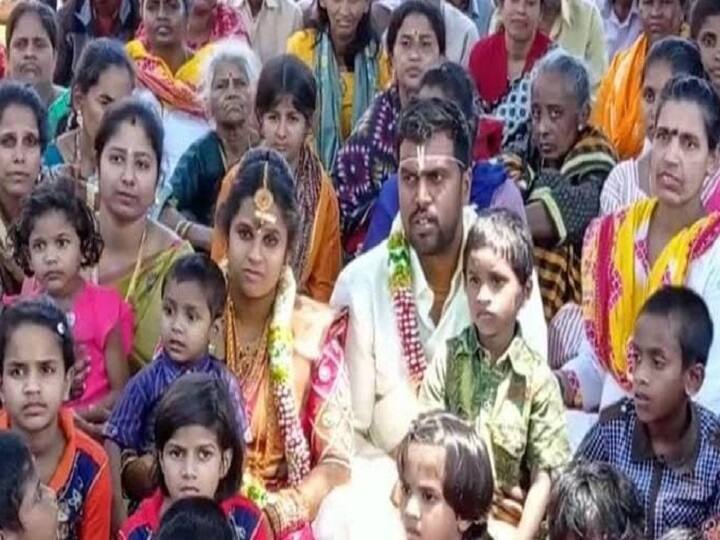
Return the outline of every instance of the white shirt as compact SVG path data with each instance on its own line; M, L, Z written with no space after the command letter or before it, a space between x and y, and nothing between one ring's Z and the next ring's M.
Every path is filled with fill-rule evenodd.
M419 412L417 397L410 385L409 375L402 352L389 284L387 240L367 253L357 258L340 273L330 302L333 307L348 307L351 312L346 347L346 359L349 372L356 432L362 437L358 442L359 453L377 452L377 448L368 448L367 442L387 453L396 447ZM413 278L413 289L418 315L418 327L428 363L433 359L439 347L472 323L462 277L462 258L453 276L450 290L437 325L429 317L435 295L426 280L417 254L411 249L410 253ZM519 313L519 321L523 334L529 345L545 357L547 356L547 331L536 275L533 275L533 290L530 299ZM476 214L469 206L464 212L465 232Z
M639 36L642 31L642 26L637 5L637 1L633 1L629 16L623 21L619 20L613 8L613 0L597 0L597 5L602 15L608 55L608 60L611 61L617 53L630 47Z
M253 49L259 57L263 64L272 58L286 52L286 44L291 35L302 28L303 18L299 4L291 0L263 0L260 10L254 18L247 0L230 0L230 4L240 12L250 35L250 41Z

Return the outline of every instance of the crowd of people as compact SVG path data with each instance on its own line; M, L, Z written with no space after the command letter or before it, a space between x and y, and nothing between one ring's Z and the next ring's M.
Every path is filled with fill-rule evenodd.
M23 540L226 540L533 540L715 540L720 535L720 343L714 336L720 320L720 1L710 0L64 0L14 0L2 18L5 44L0 53L0 539Z

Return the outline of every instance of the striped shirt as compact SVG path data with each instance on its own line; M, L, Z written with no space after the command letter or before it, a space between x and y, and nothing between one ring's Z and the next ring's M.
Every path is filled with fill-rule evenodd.
M66 441L65 447L55 470L48 484L57 494L58 510L58 525L57 536L58 540L106 540L110 537L111 481L108 457L102 447L85 433L75 428L73 414L70 409L61 409L58 416L60 430ZM6 411L0 411L0 430L7 430L12 425Z
M229 391L235 410L240 435L245 433L245 413L238 382L222 362L210 355L193 362L179 363L172 360L163 350L155 359L130 380L105 427L104 437L113 441L123 450L134 450L137 454L154 452L154 423L157 405L167 389L173 382L186 373L208 373L227 382Z
M599 421L586 436L577 452L577 457L593 461L602 461L614 466L631 480L635 486L645 509L646 519L646 536L648 540L660 538L668 530L678 527L698 528L708 519L720 512L720 421L711 411L697 404L690 403L691 418L689 427L681 442L680 455L674 459L663 459L656 456L646 429L638 418L632 400L625 399L607 408L601 413Z

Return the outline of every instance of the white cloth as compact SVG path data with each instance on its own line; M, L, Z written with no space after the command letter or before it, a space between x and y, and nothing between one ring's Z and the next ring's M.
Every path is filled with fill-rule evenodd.
M617 53L629 48L641 34L642 28L637 2L632 2L632 6L628 17L623 21L619 20L613 8L613 0L597 0L597 4L602 16L608 56L608 60L611 61Z
M301 29L303 24L303 14L299 3L292 0L264 0L257 15L253 16L248 0L232 0L228 3L241 13L246 27L250 34L250 41L253 49L259 57L263 64L272 58L286 52L286 43L292 34Z
M389 285L388 249L385 241L347 266L339 276L331 300L333 307L349 307L350 316L345 355L349 371L356 431L371 444L358 444L358 454L372 452L371 446L381 453L388 452L398 444L419 411L417 397L411 388L409 376L403 357ZM420 335L428 362L433 358L438 348L472 323L462 277L462 257L455 271L450 290L438 324L434 324L429 315L435 297L426 280L417 254L411 249L411 264L413 275L413 288L418 314L418 323ZM533 290L530 299L519 313L519 322L524 336L528 343L543 356L547 358L547 330L536 276L533 274ZM465 235L475 216L474 211L469 206L464 212Z
M575 372L579 382L584 409L589 412L601 410L627 396L612 376L608 374L597 358L585 334L577 356L571 359L561 370ZM705 301L709 309L714 328L720 328L720 241L716 241L708 251L692 263L686 283L686 286L698 293ZM694 399L700 404L710 409L716 414L720 413L720 347L720 340L716 337L712 343L705 371L705 382ZM568 417L571 440L576 441L589 427L586 419L576 421Z

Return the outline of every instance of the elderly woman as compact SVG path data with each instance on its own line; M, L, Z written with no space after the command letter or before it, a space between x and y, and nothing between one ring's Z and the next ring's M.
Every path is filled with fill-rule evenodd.
M442 15L437 7L423 0L407 0L393 12L387 32L387 47L395 75L395 84L377 96L338 154L333 173L334 182L338 192L344 248L347 253L354 254L362 242L369 223L370 213L383 183L390 174L396 172L395 132L401 110L418 90L424 73L445 54L446 38Z
M169 199L163 210L161 217L163 222L189 241L195 248L210 251L216 201L222 180L230 168L237 163L249 148L257 142L257 135L251 126L252 102L252 89L260 73L260 63L256 55L246 44L238 42L221 43L214 49L205 66L201 89L213 129L190 146L180 159L161 197Z
M541 17L541 0L504 0L499 3L499 15L503 22L502 28L492 35L478 42L473 49L470 58L469 71L476 85L480 99L481 111L485 114L499 118L503 123L502 145L507 146L527 139L530 113L530 72L537 61L544 56L551 46L552 41L538 30Z
M97 180L96 169L95 140L105 109L113 103L132 94L135 82L135 73L132 63L119 42L106 38L99 38L86 46L78 64L71 88L73 124L77 127L64 133L48 146L44 156L44 162L53 172L60 171L76 179L88 205L96 209Z
M588 124L590 109L590 82L588 73L581 61L561 50L556 50L547 55L537 66L531 89L532 134L530 144L519 154L508 154L503 157L510 175L516 178L523 192L528 223L534 240L536 264L546 317L549 322L564 303L581 301L580 278L580 256L585 230L592 219L598 215L600 191L606 178L616 163L615 153L610 143L601 132Z
M13 8L6 29L6 35L8 62L8 78L32 85L47 108L62 93L63 89L53 84L53 76L57 59L58 29L55 14L47 5L39 2L22 0Z
M318 3L318 28L296 32L287 43L287 52L298 57L313 70L318 86L318 112L314 131L317 152L326 170L332 170L338 152L352 130L371 103L377 91L386 87L390 80L390 74L383 66L380 44L374 35L371 25L369 12L370 0L323 0Z
M701 195L704 178L716 168L720 128L720 99L710 83L705 80L686 76L671 80L663 89L656 112L651 152L651 173L656 180L656 198L639 201L627 208L596 221L588 230L583 253L583 316L586 330L578 354L558 372L566 404L590 412L614 403L632 391L631 332L638 312L649 296L666 284L687 286L702 296L707 305L716 329L720 323L720 284L717 278L720 272L720 218L718 213L708 213L703 206ZM713 340L704 374L706 382L692 398L717 414L720 410L720 388L716 383L720 374L720 340ZM569 428L576 441L582 436L584 422L570 422Z
M627 159L638 156L642 151L645 134L642 109L642 76L647 55L651 46L662 38L680 34L684 15L686 0L644 0L638 4L643 32L630 48L617 54L613 60L601 83L592 116L592 122L604 132L616 149L621 159Z

